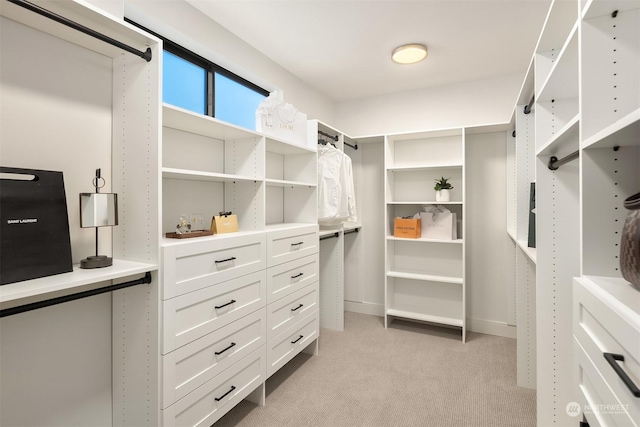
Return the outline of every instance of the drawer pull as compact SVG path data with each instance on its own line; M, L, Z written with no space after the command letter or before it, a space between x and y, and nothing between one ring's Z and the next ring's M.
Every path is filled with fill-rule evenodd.
M215 355L219 355L225 352L230 349L236 345L236 343L232 342L229 346L222 350L218 352L215 352Z
M302 305L304 304L298 304L300 305L295 308L292 308L291 311L296 311L304 306Z
M291 276L291 279L293 279L303 276L303 273L298 273L297 275Z
M230 257L230 258L222 260L216 260L215 263L222 263L236 260L236 257Z
M303 244L305 242L298 242L296 243L292 243L291 246L298 246Z
M225 394L220 397L216 397L215 400L215 401L219 401L226 397L229 394L237 388L235 386L231 386L231 389L225 393Z
M219 309L235 303L237 301L232 299L231 301L227 303L220 306L216 306L213 308L218 309Z
M619 354L607 353L603 353L603 354L608 363L609 363L619 377L624 383L634 396L640 398L640 390L634 383L631 379L624 371L617 362L618 361L624 362L624 356Z
M291 342L291 344L294 344L301 340L303 337L303 335L300 335L297 339Z

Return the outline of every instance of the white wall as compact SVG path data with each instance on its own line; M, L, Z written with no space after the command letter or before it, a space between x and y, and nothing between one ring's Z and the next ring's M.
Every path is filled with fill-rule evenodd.
M333 123L335 119L333 102L313 89L289 72L254 48L190 5L182 0L147 1L141 0L125 0L125 16L130 19L204 57L254 83L270 91L277 90L284 92L284 101L292 104L300 111L306 113L308 117L318 119L326 123Z
M413 91L409 91L338 103L336 107L336 119L335 126L351 136L391 134L425 130L509 122L517 99L524 76L519 74L497 78L468 82Z

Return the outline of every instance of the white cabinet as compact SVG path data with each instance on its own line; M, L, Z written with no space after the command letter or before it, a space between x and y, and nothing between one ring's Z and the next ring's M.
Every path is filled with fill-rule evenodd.
M461 327L463 342L465 337L465 271L464 228L464 134L462 129L453 129L412 134L390 135L385 137L385 189L386 199L385 237L386 241L385 326L395 317ZM457 240L437 240L424 238L410 239L394 237L394 218L412 216L425 206L440 204L457 214ZM436 203L434 184L441 177L448 178L453 187L449 202Z
M196 425L213 423L245 397L264 405L264 381L274 372L307 346L317 355L317 309L318 253L316 150L288 143L165 104L163 108L162 207L162 232L173 232L180 215L200 214L207 225L212 216L222 211L230 211L238 217L238 232L182 239L162 239L162 382L162 415L165 425ZM272 354L273 340L293 332L304 336L284 351L285 340L278 341L277 362ZM303 322L310 316L315 316L316 323Z

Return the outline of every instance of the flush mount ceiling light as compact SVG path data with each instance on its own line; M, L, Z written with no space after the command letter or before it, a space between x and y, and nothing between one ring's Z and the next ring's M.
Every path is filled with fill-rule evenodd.
M419 62L427 57L427 49L425 45L419 44L406 44L395 49L392 54L392 60L397 63L402 64L411 64Z

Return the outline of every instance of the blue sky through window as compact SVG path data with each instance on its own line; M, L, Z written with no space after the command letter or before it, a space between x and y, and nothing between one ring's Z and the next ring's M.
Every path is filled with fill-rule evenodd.
M259 93L218 73L215 73L215 117L219 119L248 129L255 130L256 128L255 112L259 105L266 96Z
M207 74L205 69L194 64L164 50L163 55L163 102L202 114L206 114L206 78Z

